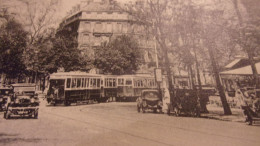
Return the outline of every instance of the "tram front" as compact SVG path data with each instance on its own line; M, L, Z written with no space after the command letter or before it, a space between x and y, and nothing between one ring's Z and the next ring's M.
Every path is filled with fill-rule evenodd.
M54 77L50 78L50 82L49 87L47 94L47 101L49 104L53 104L56 105L56 103L63 103L65 99L64 93L65 83L65 79L57 78L52 78Z

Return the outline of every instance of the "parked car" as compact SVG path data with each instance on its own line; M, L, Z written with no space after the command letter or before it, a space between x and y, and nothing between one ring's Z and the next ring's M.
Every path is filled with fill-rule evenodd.
M13 96L13 88L10 86L2 86L4 87L0 87L0 111L4 111L6 109L6 105L5 107L8 98Z
M137 100L137 111L140 112L142 110L143 113L145 113L147 109L151 109L152 110L156 113L158 109L161 114L162 110L162 105L163 107L162 99L160 95L158 90L142 90L141 95Z
M39 102L39 100L37 95L35 92L35 85L33 84L27 84L24 83L20 84L14 84L12 85L14 94L11 98L7 104L7 107L4 113L4 118L8 119L9 118L13 115L26 116L32 117L32 116L36 119L38 118Z
M200 116L200 108L198 99L196 91L191 89L176 89L175 92L175 100L169 104L168 105L167 115L171 115L171 113L174 113L175 116L183 115L188 116Z

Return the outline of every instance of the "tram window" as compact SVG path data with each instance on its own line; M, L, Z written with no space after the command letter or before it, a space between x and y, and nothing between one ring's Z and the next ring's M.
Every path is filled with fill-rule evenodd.
M140 87L143 87L144 86L143 81L142 79L140 82Z
M66 88L70 88L71 84L71 78L68 78L67 80L67 84Z
M74 77L72 80L72 88L76 88L76 79Z
M93 87L96 87L97 86L96 79L93 79Z
M113 87L116 87L116 79L113 79Z
M86 84L85 79L85 78L82 78L82 87L85 88L86 86L85 82Z
M147 79L144 79L143 82L143 86L146 87L147 87Z
M105 80L101 79L101 86L104 86L104 81Z
M124 79L118 79L118 85L124 85Z
M130 79L126 79L126 85L132 85L132 80Z
M109 87L112 87L113 85L113 79L111 77L109 80Z
M81 79L79 77L77 80L77 88L80 88L81 84Z
M91 77L89 80L89 87L93 87L93 79Z
M151 80L149 78L147 81L147 86L150 87L151 87Z
M86 87L89 87L89 78L87 78L85 79L86 83Z
M100 79L97 79L97 87L100 87Z

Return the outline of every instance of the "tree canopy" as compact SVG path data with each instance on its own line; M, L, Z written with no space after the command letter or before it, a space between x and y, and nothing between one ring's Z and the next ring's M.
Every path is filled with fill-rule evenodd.
M25 71L25 66L22 59L24 48L25 50L27 39L27 32L23 29L22 25L15 20L15 19L11 18L7 15L3 17L3 22L0 27L0 72L6 74L11 77L14 77L21 74Z
M95 58L94 65L99 69L103 70L104 73L119 74L130 74L135 73L138 69L139 66L142 62L142 54L143 54L136 41L129 36L124 35L116 37L114 40L110 41L112 42L102 44L102 45L95 50Z

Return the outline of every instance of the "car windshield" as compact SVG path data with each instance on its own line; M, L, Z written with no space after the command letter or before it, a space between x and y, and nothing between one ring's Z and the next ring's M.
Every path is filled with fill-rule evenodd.
M143 92L143 97L146 99L159 99L159 95L157 91L146 91L148 92Z
M34 94L35 90L35 89L34 85L33 87L14 87L14 92L17 94L30 94L28 95Z

